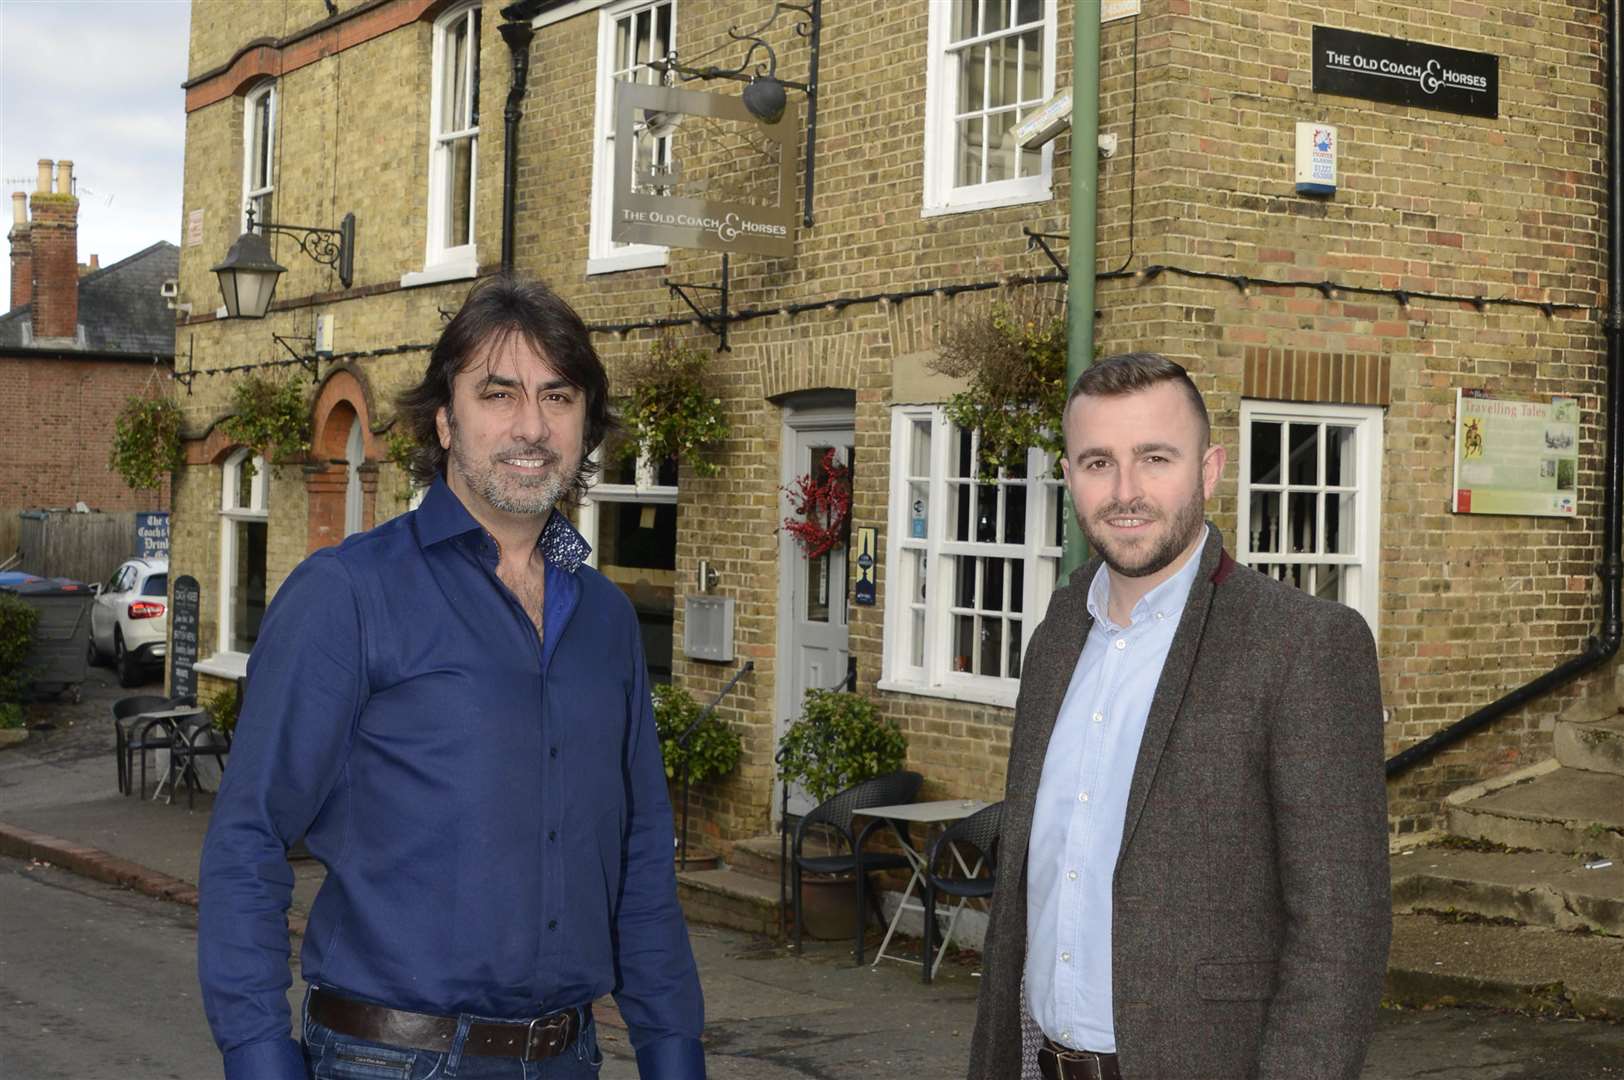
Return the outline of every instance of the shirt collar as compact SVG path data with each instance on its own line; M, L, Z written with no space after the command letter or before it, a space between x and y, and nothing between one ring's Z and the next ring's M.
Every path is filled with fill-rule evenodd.
M1151 613L1162 619L1175 617L1185 605L1197 574L1210 526L1204 526L1201 544L1185 557L1183 565L1169 578L1144 595L1130 612L1130 624ZM1109 568L1102 563L1094 575L1088 591L1087 606L1090 615L1096 622L1113 626L1108 617L1110 592Z
M421 546L426 547L456 536L483 529L445 482L443 475L434 481L415 512L417 532ZM537 541L546 561L570 573L575 573L591 553L591 547L564 515L556 510L551 514Z

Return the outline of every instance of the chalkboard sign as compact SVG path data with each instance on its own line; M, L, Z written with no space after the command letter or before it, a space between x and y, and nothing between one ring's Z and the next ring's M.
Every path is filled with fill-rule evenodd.
M170 629L172 638L170 648L171 675L170 692L172 697L192 702L196 701L196 684L195 665L198 657L199 637L200 588L196 579L188 574L174 579Z

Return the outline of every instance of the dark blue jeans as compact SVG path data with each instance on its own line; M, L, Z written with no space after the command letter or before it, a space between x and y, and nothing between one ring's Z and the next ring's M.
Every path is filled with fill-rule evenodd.
M575 1043L559 1056L529 1063L518 1059L462 1054L460 1034L451 1050L444 1053L380 1044L342 1034L310 1020L307 1005L303 1019L303 1048L313 1080L595 1080L603 1060L596 1039L595 1025L589 1007L584 1008L583 1024ZM483 1018L464 1016L464 1034L468 1022Z

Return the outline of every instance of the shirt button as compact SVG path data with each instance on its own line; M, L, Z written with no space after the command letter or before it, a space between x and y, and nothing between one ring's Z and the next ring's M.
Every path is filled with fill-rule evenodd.
M549 756L552 758L557 758L559 750L557 746L552 746L549 751Z
M1126 644L1126 640L1118 638L1115 642L1115 648L1121 650L1125 648Z
M548 839L551 841L555 841L557 837L557 833L556 830L549 830L548 835Z
M1068 880L1076 880L1078 877L1078 872L1074 870L1067 871L1067 876Z
M1089 794L1086 791L1079 793L1078 798L1080 802L1087 802L1089 798Z
M1094 712L1091 719L1096 723L1104 722L1104 717L1102 712Z
M1060 957L1061 961L1064 962L1069 963L1071 959L1071 954L1068 952L1061 952Z
M550 930L556 930L559 922L555 919L550 919L547 924L547 928Z

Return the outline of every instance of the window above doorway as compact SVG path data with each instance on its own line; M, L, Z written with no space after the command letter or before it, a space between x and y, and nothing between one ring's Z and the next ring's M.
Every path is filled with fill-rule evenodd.
M619 82L658 84L661 75L645 65L652 60L660 59L676 48L677 0L635 0L607 5L600 13L591 215L587 272L591 275L667 264L669 249L657 245L615 242L611 238L614 166L614 90ZM649 158L638 165L648 167L669 165L671 138L646 138L639 150Z

